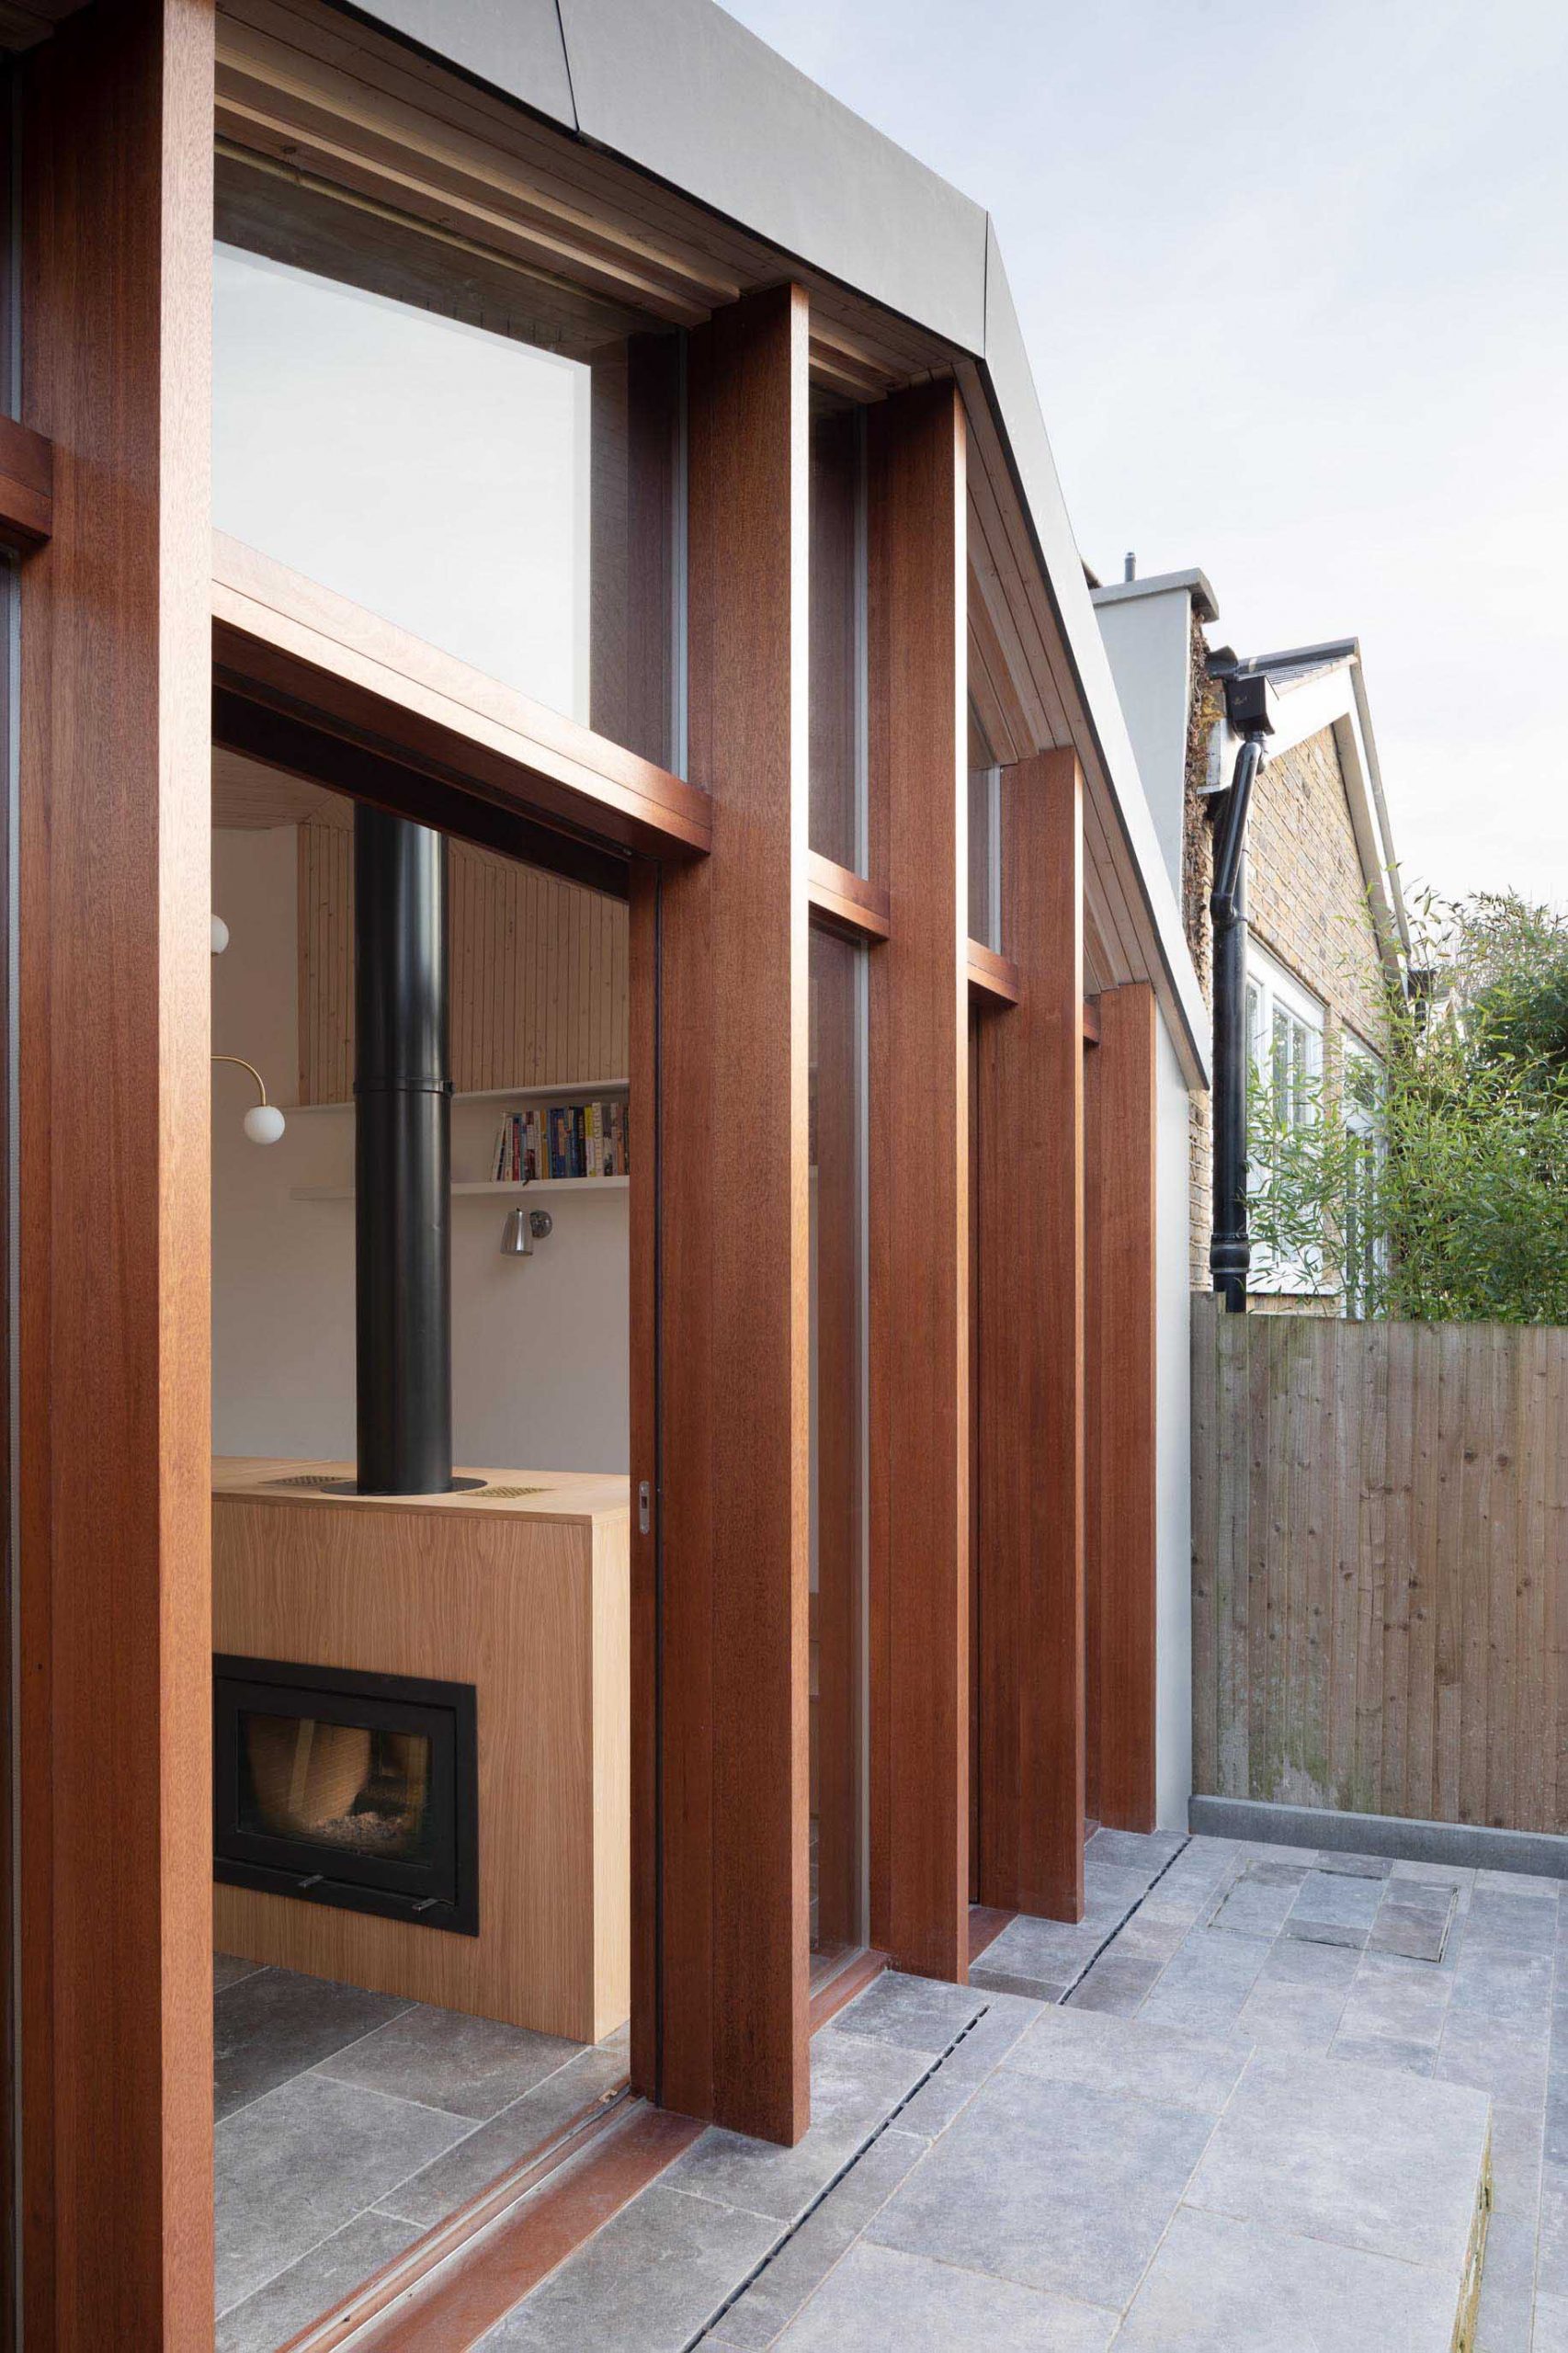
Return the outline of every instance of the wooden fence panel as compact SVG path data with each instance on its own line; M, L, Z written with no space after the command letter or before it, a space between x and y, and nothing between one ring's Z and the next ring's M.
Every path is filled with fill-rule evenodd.
M1312 1317L1225 1315L1199 1294L1192 1322L1194 1774L1200 1793L1568 1833L1568 1331L1538 1327L1360 1324Z

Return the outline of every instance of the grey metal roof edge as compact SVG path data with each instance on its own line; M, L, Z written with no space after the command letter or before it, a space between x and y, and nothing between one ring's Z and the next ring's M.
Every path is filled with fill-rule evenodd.
M1210 584L1201 569L1194 568L1113 583L1091 589L1091 598L1095 608L1135 600L1140 597L1180 591L1187 592L1199 620L1205 624L1217 622L1221 612Z
M1087 722L1134 870L1181 1034L1176 1041L1190 1081L1208 1085L1210 1014L1199 986L1108 664L1061 487L1020 327L992 226L988 241L986 348L981 370L1001 434Z
M767 243L974 356L982 370L1152 928L1188 1078L1207 1083L1209 1020L1104 653L990 215L785 61L709 0L352 0L351 10L632 164Z

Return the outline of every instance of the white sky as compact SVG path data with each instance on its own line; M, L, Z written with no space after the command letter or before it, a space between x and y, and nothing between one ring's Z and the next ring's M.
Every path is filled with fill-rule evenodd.
M1085 560L1108 581L1133 548L1141 575L1200 564L1221 608L1212 639L1244 653L1358 634L1404 878L1447 893L1508 885L1568 904L1568 776L1557 711L1568 670L1568 4L1551 0L729 0L732 12L813 77L993 212L1073 518Z

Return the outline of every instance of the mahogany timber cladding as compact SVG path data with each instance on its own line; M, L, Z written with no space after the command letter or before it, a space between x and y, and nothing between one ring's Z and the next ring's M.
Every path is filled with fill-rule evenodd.
M713 857L665 871L660 887L660 1131L662 2018L661 2092L665 2104L752 2134L794 2143L809 2123L807 1759L808 1520L808 983L806 664L807 305L798 289L778 288L716 313L691 338L688 372L690 779L712 794ZM716 1140L744 1104L744 1149L723 1153Z
M209 1447L210 565L208 391L210 324L213 15L203 0L122 0L73 17L19 63L24 422L54 442L52 538L20 567L18 1552L23 2342L41 2347L199 2347L212 2335L212 2011L207 1882L211 1831Z
M869 767L871 879L890 892L891 936L872 958L869 1014L870 1117L869 1296L871 1939L898 1967L964 1983L969 1961L969 1017L966 949L967 821L965 675L965 418L955 387L948 381L893 394L869 415Z
M1568 1332L1552 1327L1349 1322L1318 1317L1225 1315L1201 1293L1193 1300L1194 1643L1195 1786L1200 1793L1568 1835Z
M539 1085L624 1079L628 1074L628 911L625 904L466 842L449 842L449 932L452 1074L459 1093ZM351 831L342 823L318 816L300 824L300 1101L315 1103L350 1100L353 1076L353 890Z

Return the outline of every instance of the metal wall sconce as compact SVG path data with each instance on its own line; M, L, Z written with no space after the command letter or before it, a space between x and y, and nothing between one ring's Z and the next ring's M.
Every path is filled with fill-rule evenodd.
M552 1231L553 1222L551 1214L542 1210L530 1211L519 1206L508 1211L505 1219L499 1249L502 1255L517 1258L532 1255L535 1241L547 1238Z
M246 1070L257 1085L259 1101L244 1115L244 1131L248 1139L256 1144L270 1144L279 1140L285 1131L285 1120L281 1110L268 1102L265 1082L256 1066L240 1056L213 1053L210 1057L211 1062L230 1063ZM210 917L210 951L213 956L222 954L229 945L230 932L225 921L214 912Z

